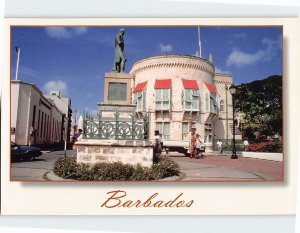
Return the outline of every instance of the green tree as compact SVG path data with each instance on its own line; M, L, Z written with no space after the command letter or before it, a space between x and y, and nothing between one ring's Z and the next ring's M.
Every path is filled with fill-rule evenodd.
M242 84L237 86L238 90L235 99L235 107L237 112L241 111L245 113L245 117L243 125L243 132L244 136L253 139L258 137L262 135L271 136L277 133L282 134L282 76L275 75L267 78L263 80L259 80L246 84Z

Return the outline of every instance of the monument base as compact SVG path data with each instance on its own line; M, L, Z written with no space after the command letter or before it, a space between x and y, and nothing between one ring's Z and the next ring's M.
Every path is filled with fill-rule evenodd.
M109 73L105 73L104 86L104 104L112 104L127 105L131 104L131 81L132 79L130 74L125 73L111 72L107 72Z
M141 164L142 166L149 167L153 164L153 146L151 141L145 140L109 140L87 139L83 139L75 143L77 146L77 163L87 163L92 164L100 162L115 162L119 161L125 164L133 164L131 165Z
M205 146L205 152L213 152L214 151L213 148L213 144L211 143L206 143Z

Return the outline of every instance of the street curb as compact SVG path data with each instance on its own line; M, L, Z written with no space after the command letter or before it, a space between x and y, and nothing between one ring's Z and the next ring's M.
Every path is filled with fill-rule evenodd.
M69 179L64 179L56 175L55 175L53 171L51 171L47 173L46 172L45 177L46 179L44 180L51 181L72 181Z
M68 179L64 179L56 175L55 175L53 171L49 171L51 172L46 172L44 175L44 180L49 181L73 181L75 180ZM172 177L168 177L158 180L159 181L173 181L180 180L180 176L170 176ZM94 181L97 182L102 182L100 181ZM77 182L81 182L78 180L78 181L76 180Z
M170 177L166 177L162 179L157 180L159 181L173 181L178 180L181 178L178 176L172 176Z

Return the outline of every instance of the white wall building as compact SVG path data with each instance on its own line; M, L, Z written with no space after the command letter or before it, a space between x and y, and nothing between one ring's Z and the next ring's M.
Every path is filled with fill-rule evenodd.
M150 112L150 138L153 138L153 130L158 129L162 135L164 140L187 140L187 136L190 129L193 126L205 141L208 151L212 150L214 139L228 140L232 139L232 98L228 89L232 83L232 75L216 74L214 66L212 62L199 57L186 55L165 55L147 58L139 61L134 64L130 72L132 76L133 103L137 105L137 112L141 116L146 112Z
M72 122L71 118L72 114L71 105L71 101L69 97L62 97L60 93L60 91L50 91L50 93L45 95L44 96L48 99L52 100L56 106L65 116L63 124L63 137L67 139L67 142L71 141L70 140L71 122Z
M51 143L58 139L62 140L62 126L64 115L56 106L53 102L47 99L43 94L35 85L21 81L12 80L11 83L11 140L16 143L21 145L25 145Z

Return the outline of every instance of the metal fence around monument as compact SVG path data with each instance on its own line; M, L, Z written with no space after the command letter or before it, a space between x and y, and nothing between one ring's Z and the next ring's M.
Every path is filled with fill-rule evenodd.
M101 139L105 140L109 139L114 140L142 140L149 139L149 115L147 112L142 119L138 119L135 112L123 111L117 111L103 110L98 113L96 117L94 117L86 113L83 120L83 138L88 139Z

